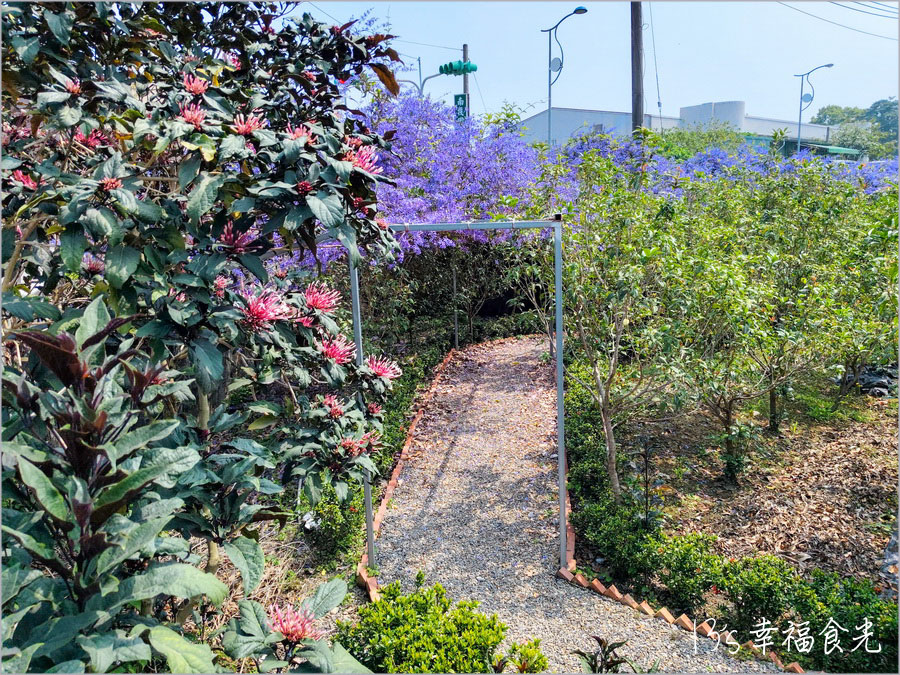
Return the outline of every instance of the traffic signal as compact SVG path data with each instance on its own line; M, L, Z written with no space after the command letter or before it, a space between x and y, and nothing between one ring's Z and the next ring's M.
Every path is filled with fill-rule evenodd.
M439 66L439 73L445 75L461 75L471 73L477 71L477 65L468 61L455 61Z

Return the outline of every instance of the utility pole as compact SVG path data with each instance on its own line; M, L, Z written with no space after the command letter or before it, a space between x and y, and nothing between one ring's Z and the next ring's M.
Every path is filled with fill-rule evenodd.
M630 5L631 13L631 60L632 82L632 131L636 130L644 125L643 76L642 18L642 12L641 3L632 1Z
M467 71L463 75L463 92L465 96L466 110L466 114L468 117L470 111L469 88L469 76ZM463 54L463 62L466 63L469 61L469 55L468 44L463 44L462 52Z

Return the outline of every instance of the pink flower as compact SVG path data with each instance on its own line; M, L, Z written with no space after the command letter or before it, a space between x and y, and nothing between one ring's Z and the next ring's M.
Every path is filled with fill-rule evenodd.
M383 357L368 356L364 364L378 376L389 380L393 380L400 376L402 372L399 366L396 362L387 359Z
M233 254L240 254L248 251L257 239L259 231L252 227L245 232L237 233L233 230L233 226L230 220L226 225L222 234L219 238L219 242Z
M258 296L248 292L242 294L247 306L239 308L245 317L245 321L252 329L257 331L271 328L271 322L291 318L291 310L276 292L270 289L265 289Z
M98 130L92 130L88 136L85 136L79 128L74 135L75 141L92 149L109 142L107 138L103 133Z
M379 433L373 430L365 433L360 440L360 444L365 451L370 452L376 451L381 446L381 439Z
M222 59L230 65L233 69L237 70L241 70L241 63L240 59L238 55L232 52L228 52L223 55Z
M220 298L224 297L225 291L228 283L228 279L224 276L218 275L214 281L214 292L216 296Z
M329 394L324 397L322 404L329 409L329 416L333 419L340 418L344 412L341 404L335 395Z
M374 416L381 415L383 411L383 409L378 403L372 402L367 405L367 410L369 414Z
M378 218L375 222L378 227L382 229L387 230L389 226L386 220L382 218Z
M313 612L308 608L302 607L298 610L286 605L280 608L276 605L271 605L268 615L272 630L280 632L287 641L296 643L306 639L315 640L321 638L321 633L315 629Z
M26 188L32 190L36 190L38 186L36 182L28 175L19 170L14 170L11 177L12 180L21 184Z
M351 148L356 149L360 148L363 144L362 139L355 137L345 136L343 141L351 147Z
M103 259L87 252L83 256L82 265L86 272L92 274L101 274L104 272L105 266Z
M122 187L122 181L118 178L110 177L100 179L99 183L99 187L104 190L108 192Z
M316 75L313 71L307 70L303 72L303 76L309 81L315 83L316 79Z
M345 155L345 160L351 162L355 167L372 174L377 174L382 172L382 168L377 165L379 158L375 150L374 146L367 146L354 150L348 151Z
M307 287L304 293L307 307L310 309L322 311L324 313L331 313L338 305L342 295L336 290L330 289L322 283L313 283Z
M77 95L81 93L81 87L79 79L69 79L66 81L65 88L70 94Z
M319 349L323 356L334 361L337 364L344 364L349 362L355 354L355 345L351 343L342 335L336 338L328 340L324 340L319 344Z
M198 96L204 94L207 90L209 83L206 81L192 74L184 73L183 76L183 87L190 93Z
M307 194L313 190L313 186L309 182L305 181L301 181L297 183L296 188L299 194L303 196Z
M346 437L341 440L340 446L349 457L355 457L362 453L363 447L360 441L356 439Z
M242 114L238 114L234 119L233 126L236 133L243 135L249 135L266 125L262 117L254 115L250 115L246 117Z
M314 320L312 317L306 316L302 316L297 318L297 322L303 326L307 328L311 328L313 326Z
M202 130L202 129L206 115L206 111L201 108L198 104L193 104L186 106L182 104L180 107L180 117L186 122L193 125L198 130Z
M305 143L315 143L317 139L306 126L302 125L302 124L297 127L293 127L291 124L287 124L286 131L289 137L294 140L301 140Z

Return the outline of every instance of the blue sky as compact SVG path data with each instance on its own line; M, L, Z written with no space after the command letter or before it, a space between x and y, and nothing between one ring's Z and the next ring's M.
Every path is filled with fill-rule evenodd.
M680 107L709 101L746 100L747 114L795 120L798 112L799 79L792 76L831 61L836 66L814 73L815 98L804 119L826 104L867 106L877 99L898 95L898 21L865 13L897 13L897 2L803 2L790 0L786 5L856 29L895 38L882 39L835 26L776 2L644 2L645 88L646 112L657 112L657 99L650 12L657 51L659 86L663 114L677 116ZM461 45L466 41L479 71L470 86L472 113L496 112L506 100L527 109L526 116L546 108L547 82L547 34L540 33L573 9L579 2L552 1L426 2L415 1L373 2L315 0L299 7L322 21L345 20L371 9L374 16L390 22L391 32L399 37L394 45L409 64L421 57L424 75L434 74L441 63L461 58ZM565 69L553 89L553 106L630 111L629 3L625 2L583 2L589 13L570 17L559 28L558 35L565 51ZM438 77L425 84L427 93L452 103L452 94L462 92L462 77Z

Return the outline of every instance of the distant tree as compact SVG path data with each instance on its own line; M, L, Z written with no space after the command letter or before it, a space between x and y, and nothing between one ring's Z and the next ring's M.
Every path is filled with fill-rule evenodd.
M896 134L892 137L878 129L876 125L867 121L859 121L842 124L831 137L831 141L834 145L861 150L870 159L874 160L897 156L897 138Z
M874 124L881 132L890 136L895 142L898 135L898 102L894 96L874 102L864 114L864 118Z
M843 124L847 122L854 122L863 120L868 110L862 108L850 106L827 105L823 107L814 115L810 121L815 124L822 124L831 126Z
M734 151L746 142L744 135L735 127L726 123L714 121L708 124L702 124L666 129L658 134L658 144L657 149L660 154L677 159L686 159L711 148L717 148L729 151Z

